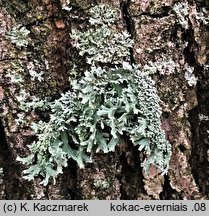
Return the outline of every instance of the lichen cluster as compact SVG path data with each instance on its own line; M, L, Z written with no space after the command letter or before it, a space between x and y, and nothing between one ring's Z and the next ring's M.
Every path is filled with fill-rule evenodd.
M160 168L163 172L167 171L171 153L170 146L161 129L161 110L159 104L159 98L153 81L148 75L135 66L130 65L130 63L124 61L129 59L129 49L133 43L127 32L116 32L113 27L114 22L116 22L116 11L104 5L94 6L90 11L90 23L93 27L86 32L73 31L70 38L76 41L76 47L81 55L86 56L86 63L91 65L90 69L86 71L84 75L81 79L71 80L70 87L70 91L63 93L59 99L48 103L48 108L51 112L49 121L45 122L41 121L32 125L33 130L37 135L37 139L29 146L31 153L28 157L17 159L30 167L24 171L26 179L30 180L39 175L43 176L42 184L47 185L51 177L55 180L58 174L62 173L62 169L67 166L70 158L76 161L79 167L84 167L85 162L91 162L95 152L102 152L107 153L115 150L115 147L120 144L120 140L125 136L140 150L145 152L146 158L142 164L145 171L148 171L151 163ZM107 67L106 63L110 63L116 66ZM104 66L97 65L104 62Z
M140 151L144 150L148 158L144 162L143 167L148 171L150 164L154 164L164 171L168 169L168 163L170 156L170 146L160 128L160 117L161 113L159 105L159 99L152 80L137 69L118 68L109 70L94 67L90 71L86 71L85 75L81 80L71 83L72 90L62 95L60 99L54 101L51 105L51 117L49 122L41 122L32 126L38 135L38 141L33 143L30 148L32 154L25 159L20 160L29 165L29 169L24 172L29 180L33 179L36 175L40 174L45 177L44 184L47 184L50 176L55 177L62 172L62 167L67 166L67 162L69 158L75 159L79 166L83 168L86 161L91 160L94 150L97 152L101 151L105 153L115 150L115 146L119 144L122 136L124 135L128 136L134 145L138 147ZM36 157L36 165L34 163Z
M81 56L86 56L87 63L91 65L99 62L105 63L118 64L128 59L130 50L129 49L133 46L133 42L130 38L130 36L127 31L123 31L119 32L114 24L116 23L117 19L117 11L104 5L98 7L94 7L90 9L90 17L89 21L90 25L87 31L81 31L74 29L72 31L71 38L74 42L76 48L78 49Z
M17 26L17 27L12 28L12 30L8 33L7 37L11 40L12 43L16 45L16 46L20 48L23 47L27 47L29 43L29 39L28 36L30 32L26 27Z

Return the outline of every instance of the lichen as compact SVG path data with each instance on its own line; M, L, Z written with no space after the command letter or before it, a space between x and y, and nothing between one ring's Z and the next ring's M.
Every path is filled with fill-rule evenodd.
M98 189L98 188L102 189L106 189L110 187L110 183L106 180L100 179L95 179L93 183L94 187Z
M123 135L127 136L133 144L138 147L139 151L144 151L146 158L141 165L147 173L151 164L155 165L165 174L168 169L168 165L171 153L169 143L166 139L162 130L160 121L161 111L159 104L160 100L152 79L137 67L129 64L123 60L129 60L130 47L132 47L133 42L127 32L116 32L113 27L114 20L117 13L102 4L91 9L90 11L91 17L90 22L92 26L85 33L77 30L72 32L71 39L73 39L80 54L86 56L86 63L91 66L80 79L72 80L69 86L70 91L62 94L60 98L47 104L51 112L49 121L45 122L41 121L37 124L33 124L32 127L37 136L37 141L34 141L30 146L31 155L25 158L19 158L17 159L30 167L24 171L26 179L30 180L39 175L43 176L42 184L46 185L51 177L55 180L58 174L62 173L62 169L68 165L68 159L70 158L76 161L79 167L83 168L86 162L91 162L92 156L97 152L102 152L107 153L114 150L119 143ZM98 10L103 12L98 18ZM99 66L102 62L105 66ZM107 67L108 63L111 67Z
M193 74L194 68L190 67L188 67L185 73L185 78L187 81L189 86L195 86L197 82L197 77L195 77L194 72Z
M2 184L3 183L4 175L3 169L4 168L0 167L0 184Z
M27 47L29 43L29 35L30 31L26 29L28 28L25 27L17 26L13 28L12 29L7 35L7 38L11 40L11 43L15 44L16 46L20 48L23 47Z
M150 75L157 74L168 76L174 74L178 74L183 73L184 75L184 77L187 82L189 86L196 86L198 78L194 76L194 67L189 66L186 62L184 65L180 65L178 62L174 62L174 61L171 57L167 57L167 59L165 55L163 55L159 57L158 56L157 61L151 61L147 62L147 64L143 66L143 72Z
M119 64L123 62L128 60L130 49L133 45L133 40L131 40L130 36L127 31L118 32L114 27L114 24L117 20L117 10L111 9L104 5L100 5L94 7L90 9L90 14L91 16L89 20L90 25L87 31L81 31L73 29L70 36L73 42L74 46L78 49L81 56L86 55L87 63L91 65L97 63L104 63Z
M96 146L96 152L102 151L106 153L115 150L115 146L119 143L120 138L123 134L127 134L130 138L134 145L139 146L140 151L144 149L147 157L143 164L144 169L148 172L150 164L154 164L159 167L162 171L166 172L168 168L168 164L170 156L170 144L166 141L160 126L160 114L159 99L151 79L145 75L141 74L137 69L116 68L108 71L101 68L92 68L92 70L86 72L84 77L79 81L72 82L71 86L72 92L67 92L59 99L50 104L52 113L50 121L47 123L41 122L33 127L38 136L38 141L33 143L30 147L32 154L26 159L22 159L22 162L32 166L24 173L29 175L26 177L30 180L40 173L47 179L42 183L47 184L50 176L54 177L58 174L62 172L62 167L67 165L67 159L72 158L77 162L80 167L84 167L84 162L89 160L88 155L91 157ZM33 165L35 156L37 158L36 165ZM72 148L72 144L77 147Z
M174 5L173 9L175 12L177 16L178 20L180 24L183 28L188 29L189 27L189 23L188 25L189 19L188 20L189 10L189 5L187 1L182 1L184 2L179 2Z

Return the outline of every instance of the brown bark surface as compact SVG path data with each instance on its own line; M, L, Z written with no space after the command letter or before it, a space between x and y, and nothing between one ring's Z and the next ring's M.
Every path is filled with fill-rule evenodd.
M208 72L204 67L208 62L209 50L207 45L209 37L208 26L196 19L195 14L201 6L192 1L187 1L189 5L188 28L183 28L173 10L174 0L147 1L129 0L31 0L27 1L17 0L0 0L0 79L1 83L0 90L0 165L3 169L3 176L0 182L0 199L194 199L209 199L209 141L207 132L209 126L207 121L200 121L199 114L209 115L209 93ZM55 99L68 90L68 79L73 76L72 72L73 62L77 63L82 71L86 70L86 65L73 46L69 35L72 28L88 28L88 10L91 6L100 3L104 3L117 8L120 13L120 20L118 28L126 29L131 35L134 40L134 47L130 52L131 63L140 64L142 68L148 62L160 62L165 59L172 59L180 72L171 74L165 70L164 74L156 74L152 76L155 81L161 101L161 106L163 110L162 121L162 127L172 147L172 154L168 175L161 176L154 167L150 171L150 176L144 174L140 165L141 161L141 155L135 147L126 139L117 147L116 152L105 154L99 153L94 155L94 163L85 165L85 169L79 169L74 161L69 160L69 165L59 177L55 184L50 184L44 187L39 177L30 182L22 179L22 172L25 167L15 160L17 155L24 156L29 154L28 145L33 141L35 137L29 126L19 127L14 120L20 112L16 97L19 90L16 86L12 84L6 76L7 71L13 69L15 64L27 69L32 64L37 70L44 71L44 85L34 85L29 78L26 88L29 92L42 98L49 96ZM14 26L26 26L30 33L29 45L25 48L17 48L5 36ZM194 67L195 76L199 78L196 86L189 86L181 72L182 67ZM34 113L27 113L28 122L36 121L48 117L48 113ZM108 188L96 187L94 183L99 181L108 181ZM69 3L72 8L72 12L62 10L62 6Z

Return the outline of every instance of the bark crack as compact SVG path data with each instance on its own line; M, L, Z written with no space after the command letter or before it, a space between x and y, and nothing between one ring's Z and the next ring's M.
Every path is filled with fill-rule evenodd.
M135 39L135 27L134 20L133 20L131 15L130 12L130 6L131 0L127 0L126 2L122 2L121 4L121 8L123 19L126 25L126 28L128 32L131 36L132 39ZM130 58L131 64L135 64L136 62L134 58L134 55L133 48L130 48Z
M141 16L149 16L151 18L155 19L162 18L166 17L170 15L171 8L168 6L164 6L166 7L162 7L162 12L160 13L151 13L148 11L143 12L137 15L133 15L134 18L137 18Z

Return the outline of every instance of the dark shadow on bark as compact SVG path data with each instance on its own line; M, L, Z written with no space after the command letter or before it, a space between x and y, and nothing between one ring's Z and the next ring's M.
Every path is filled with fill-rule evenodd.
M129 0L126 2L122 2L120 6L121 8L123 19L126 25L126 28L129 34L130 34L133 40L135 37L135 26L134 21L131 17L130 10L130 5L131 1ZM132 64L135 64L136 62L134 58L134 55L133 48L130 48L130 60Z
M71 159L68 162L68 167L64 169L64 171L62 177L62 183L61 188L60 190L66 200L76 200L80 199L79 192L77 189L77 171L78 167L75 161Z
M202 73L203 68L198 68L199 73L197 89L198 95L197 94L198 102L198 106L189 112L189 120L191 124L193 137L190 163L195 180L200 189L200 192L208 198L209 190L209 164L208 157L207 153L209 149L209 136L208 132L209 126L209 120L200 120L200 115L209 116L209 85L208 80L209 76L208 73Z
M2 167L4 172L4 180L3 184L5 185L5 195L4 199L8 200L21 199L31 199L30 195L28 195L32 192L27 188L31 188L29 186L30 183L25 184L19 180L21 179L21 174L20 167L15 160L12 155L10 149L9 149L5 138L5 134L3 125L1 119L0 124L0 167Z
M179 193L170 186L170 183L169 176L167 175L164 176L164 181L163 190L161 194L160 195L160 200L181 200L183 199L180 194L181 193Z
M144 190L144 186L142 170L140 156L140 152L139 152L137 147L134 147L132 143L126 138L125 140L126 144L127 145L125 150L121 153L120 160L120 164L122 167L121 173L118 177L118 179L121 185L120 189L121 195L121 199L124 200L135 200L139 198L141 193L146 194L146 191Z

